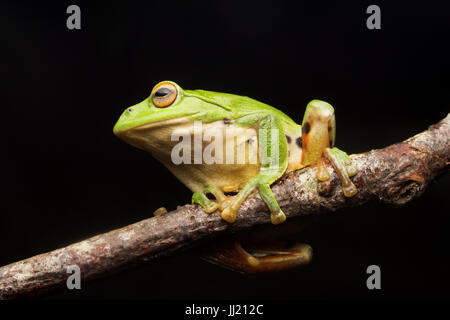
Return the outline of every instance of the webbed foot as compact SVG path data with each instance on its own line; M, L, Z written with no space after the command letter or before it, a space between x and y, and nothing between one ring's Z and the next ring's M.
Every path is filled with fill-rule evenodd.
M239 238L228 238L220 241L214 242L202 256L203 259L231 270L243 273L250 273L273 272L286 270L310 263L312 256L312 249L309 245L301 243L296 243L288 247L283 243L274 243L264 247L260 244L255 245L244 248Z

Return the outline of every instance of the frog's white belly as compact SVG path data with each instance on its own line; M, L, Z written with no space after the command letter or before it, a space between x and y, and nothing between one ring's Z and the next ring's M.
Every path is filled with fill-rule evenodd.
M217 121L209 123L194 122L186 118L178 118L145 125L125 132L122 138L129 143L139 148L147 151L160 161L183 183L194 192L202 191L205 186L214 186L221 189L229 190L242 188L250 179L258 174L260 166L258 154L257 127L241 127L233 125L228 121ZM289 157L288 172L299 167L302 148L295 150L295 137L291 137ZM184 152L190 153L187 157Z

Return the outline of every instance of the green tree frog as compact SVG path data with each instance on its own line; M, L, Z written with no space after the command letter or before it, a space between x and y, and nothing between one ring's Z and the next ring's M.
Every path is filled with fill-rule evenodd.
M270 211L270 217L273 224L281 224L286 218L271 190L271 184L288 172L313 164L317 165L317 180L327 181L330 176L324 160L329 160L341 181L344 196L351 197L358 192L350 178L358 172L348 155L334 146L335 138L335 116L333 107L325 101L313 100L307 105L302 124L298 124L278 109L248 97L202 90L183 90L176 82L164 81L157 84L145 100L125 110L115 125L113 131L120 138L132 145L148 152L161 162L181 181L193 191L192 202L201 205L206 213L220 211L223 219L230 223L235 222L238 209L251 192L257 190ZM209 261L233 270L247 273L283 270L308 263L311 257L311 248L304 244L297 244L290 248L273 246L275 242L271 242L267 248L260 248L264 241L253 236L256 244L249 252L240 245L245 238L224 239L212 244L203 257ZM180 137L186 137L187 143L180 153ZM155 210L155 215L165 214L165 208ZM183 161L173 155L182 154ZM202 157L209 155L213 155L213 160ZM207 195L215 196L212 201Z
M223 219L230 223L235 221L239 207L252 191L256 189L263 200L269 207L272 224L282 223L286 218L271 190L270 185L285 173L313 164L318 164L317 177L321 182L329 179L329 173L324 163L324 158L328 159L336 171L342 183L344 195L350 198L358 192L350 178L358 172L346 153L334 147L335 137L335 116L333 107L325 101L313 100L307 105L302 124L298 124L278 109L248 97L202 90L183 90L176 82L164 81L156 85L148 98L124 111L112 130L120 138L132 145L149 152L160 161L182 182L194 192L191 202L200 204L208 214L219 210ZM224 146L233 144L232 152L245 151L245 159L258 159L241 163L207 163L203 162L173 163L173 150L180 141L172 137L176 129L191 135L194 141L195 121L200 121L202 125L200 133L213 132L220 133L222 150L229 151ZM202 151L208 146L208 141L200 141ZM207 193L213 194L216 200L209 200ZM246 137L241 141L235 142L235 137ZM245 146L257 143L257 147L250 148ZM232 196L228 194L238 192Z

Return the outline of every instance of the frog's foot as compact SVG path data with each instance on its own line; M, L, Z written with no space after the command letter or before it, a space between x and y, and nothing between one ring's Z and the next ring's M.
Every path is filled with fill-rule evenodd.
M358 170L356 166L352 162L349 156L343 151L337 148L325 148L323 155L328 159L335 170L342 184L343 192L345 197L353 197L358 191L354 184L349 178L357 174ZM324 163L323 158L319 158L317 166L318 166L317 175L318 180L323 181L328 180L330 176L328 171Z
M309 263L312 257L312 249L308 244L297 243L287 247L285 243L273 244L264 248L257 245L248 248L248 251L244 249L239 239L224 239L213 244L202 257L203 259L231 270L243 273L254 273L282 271L303 265Z
M226 196L222 191L215 187L207 187L201 192L197 192L193 194L192 199L192 203L196 203L201 205L206 213L211 213L219 210L222 212L221 215L224 220L230 223L235 222L237 212L242 201L241 202L237 201L238 196ZM207 197L207 194L212 194L215 198L215 200L212 200ZM231 191L235 191L234 187ZM225 189L229 190L230 188Z
M219 210L223 211L223 209L229 206L231 199L225 195L222 191L217 188L213 187L205 187L202 192L197 192L193 194L192 199L192 203L196 203L201 205L206 213L212 213L219 209ZM215 197L215 201L208 198L205 194L211 194Z
M264 181L263 179L259 180L256 178L252 178L246 185L235 197L229 198L229 203L228 201L222 210L221 215L223 219L230 223L235 222L237 213L241 205L245 200L254 187L258 187L259 193L261 197L266 204L269 208L270 212L270 216L272 224L280 224L286 220L286 216L279 206L270 188L270 184Z
M211 213L217 210L221 210L221 216L226 222L233 223L236 221L237 213L241 205L256 186L259 190L259 193L263 200L269 208L271 213L270 217L273 224L280 224L286 220L286 216L280 208L270 188L270 184L264 180L257 177L252 178L238 194L234 196L226 196L220 189L213 187L207 187L201 192L194 193L192 199L192 203L197 203L201 205L206 213ZM213 195L216 200L211 200L205 195L209 193ZM231 189L231 187L224 190L236 191L236 187Z
M154 216L158 216L166 214L168 212L166 208L165 207L161 207L157 209L153 212L153 213Z

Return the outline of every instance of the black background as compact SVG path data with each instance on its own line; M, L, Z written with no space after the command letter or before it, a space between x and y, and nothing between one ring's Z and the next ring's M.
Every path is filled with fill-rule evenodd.
M337 146L351 154L383 147L410 137L443 118L449 111L449 56L450 7L443 1L375 3L381 7L382 30L368 30L366 9L372 2L323 2L201 1L176 3L172 1L122 2L14 2L1 3L3 77L2 110L7 143L4 187L7 195L6 208L0 216L0 266L67 245L94 235L148 218L157 207L166 206L169 210L190 201L191 193L159 163L143 152L127 145L112 135L112 127L125 108L146 98L155 84L162 80L173 80L186 89L202 89L246 95L275 106L300 123L306 104L315 97L335 105L337 121ZM82 290L57 292L44 297L62 299L99 298L203 299L394 298L429 297L448 297L450 257L448 249L450 223L448 197L450 181L448 175L430 187L422 197L401 208L392 208L376 203L324 216L298 237L313 245L314 261L304 268L271 275L240 275L201 261L191 251L96 281L82 284ZM369 291L366 287L366 267L372 264L380 265L382 273L382 291ZM68 30L66 9L71 3L81 6L82 30Z

